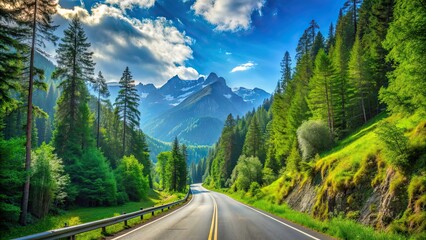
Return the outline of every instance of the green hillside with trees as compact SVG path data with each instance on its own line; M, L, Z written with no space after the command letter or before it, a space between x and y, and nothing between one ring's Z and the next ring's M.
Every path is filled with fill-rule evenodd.
M130 69L123 66L124 71L119 82L120 90L114 103L105 100L109 94L101 71L95 78L93 55L90 44L78 16L74 17L64 31L63 37L60 39L52 33L58 26L53 25L52 16L57 12L57 2L52 0L22 1L7 1L0 4L0 189L0 232L5 233L12 229L20 237L18 224L36 226L27 230L26 234L49 230L49 226L43 224L70 209L75 210L84 207L103 207L123 205L129 206L129 202L145 202L152 204L153 186L152 178L157 178L149 157L149 151L144 133L139 129L140 114L138 110L138 105L140 101ZM179 178L173 177L173 186L167 188L169 193L162 197L167 198L174 192L187 190L186 183L187 168L186 161L186 147L180 146L176 138L172 152L179 155L180 165L174 172ZM56 44L56 66L47 60L43 49L48 42ZM89 86L93 87L96 97L89 94Z
M299 40L293 66L290 54L286 52L281 63L282 75L271 101L240 118L229 115L219 140L207 158L191 168L192 179L202 180L207 187L221 189L231 195L251 204L344 239L389 238L394 234L421 239L426 238L426 71L426 1L384 0L365 0L361 1L346 1L339 14L336 26L330 25L327 38L322 35L315 20L311 21ZM390 234L382 237L353 232L356 226L346 221L361 223ZM320 221L308 220L295 212L293 217L289 207L312 216ZM338 231L339 222L347 224Z

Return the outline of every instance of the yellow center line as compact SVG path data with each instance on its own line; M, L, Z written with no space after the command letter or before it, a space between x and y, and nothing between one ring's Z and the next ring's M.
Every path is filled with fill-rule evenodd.
M210 195L213 201L213 212L212 221L209 234L208 240L217 240L217 234L218 222L217 224L218 219L217 206L215 199Z

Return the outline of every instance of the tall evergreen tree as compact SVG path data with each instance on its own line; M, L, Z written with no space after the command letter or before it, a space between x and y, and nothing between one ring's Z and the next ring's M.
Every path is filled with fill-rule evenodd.
M101 71L99 71L98 76L92 86L93 86L94 91L97 91L98 93L97 104L97 147L99 147L100 131L100 127L101 107L101 97L106 98L110 95L106 81L103 76Z
M334 130L334 109L332 94L333 96L333 86L335 75L335 71L333 67L332 63L326 54L324 49L320 49L316 58L315 63L314 75L309 84L310 88L309 97L308 96L309 101L308 102L314 118L322 120L327 121L331 134Z
M184 143L181 147L181 151L180 155L178 159L178 180L177 189L178 191L182 191L185 190L186 186L188 173L187 162L187 148L185 144Z
M138 109L139 103L139 96L135 87L135 82L132 77L131 72L127 66L119 82L120 88L118 95L114 104L117 107L120 118L123 122L122 145L122 151L124 156L126 152L126 130L129 129L133 130L135 126L139 126L140 117L140 113Z
M355 87L355 94L352 105L354 114L353 118L360 118L357 116L361 115L362 117L363 123L367 122L368 117L367 114L367 103L369 92L372 87L367 79L365 75L365 63L363 58L363 54L359 38L357 38L353 47L349 63L349 79ZM361 114L358 113L361 111ZM357 110L360 109L360 111Z
M17 79L19 79L22 73L22 63L24 60L24 53L26 49L26 45L22 41L28 32L26 27L23 27L18 17L20 13L16 1L12 0L5 0L0 3L0 80L0 130L3 130L3 120L6 110L14 107L18 103L11 95L13 90L18 90L20 86Z
M348 12L349 12L353 22L353 36L356 36L357 29L358 15L358 10L359 6L362 2L362 0L347 0L344 4L344 9Z
M36 70L34 66L34 57L37 45L43 45L45 40L55 43L58 38L52 33L56 28L52 23L52 16L57 12L57 1L53 0L33 0L31 1L25 1L23 12L21 16L23 21L29 24L31 37L30 38L29 74L28 89L26 132L26 157L25 168L28 173L31 168L31 153L33 125L32 121L33 115L33 96L34 76L41 70ZM30 180L30 174L28 174L24 185L23 198L21 207L20 224L22 225L26 225L26 218L28 207Z
M317 55L320 49L324 49L325 47L325 39L322 34L321 32L318 32L313 43L312 49L311 52L312 61L314 62Z
M90 112L88 106L88 101L89 93L85 82L93 80L93 72L95 64L92 59L93 52L89 50L91 45L88 41L80 21L78 17L74 17L66 30L57 50L57 67L52 77L63 81L58 85L62 93L57 103L55 121L54 144L57 154L64 160L65 168L70 167L75 164L81 156L83 151L92 145L93 140L90 132Z
M263 152L263 143L261 130L259 124L257 117L253 117L249 126L243 148L243 154L247 156L251 156L260 158L262 156Z
M285 91L289 81L290 81L292 76L291 63L291 59L290 55L288 51L286 51L280 65L281 67L281 78L279 84L279 86L282 92L284 92Z
M327 54L328 54L332 46L334 45L335 41L335 36L333 23L331 23L329 27L329 29L327 39L325 45L325 50Z

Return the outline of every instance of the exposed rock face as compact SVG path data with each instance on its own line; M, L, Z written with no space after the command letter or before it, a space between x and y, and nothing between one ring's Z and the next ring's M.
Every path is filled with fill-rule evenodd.
M359 170L359 174L355 174L351 180L337 191L326 184L320 173L316 173L315 177L308 180L303 183L299 182L296 183L284 200L289 206L296 210L312 214L322 218L325 218L331 215L344 214L348 217L358 221L364 224L380 228L385 228L395 219L399 217L407 209L408 200L406 188L407 180L399 172L389 167L383 169L383 164L377 160L375 156L370 156L365 168ZM380 171L384 174L384 178L380 182L375 179ZM395 182L398 182L395 188Z

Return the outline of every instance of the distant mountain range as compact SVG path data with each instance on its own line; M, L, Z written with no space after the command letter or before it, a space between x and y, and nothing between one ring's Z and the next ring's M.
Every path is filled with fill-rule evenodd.
M239 115L243 115L250 110L262 104L264 100L270 97L270 94L260 88L248 89L240 87L233 90L227 86L225 79L216 75L215 73L211 73L206 79L202 77L196 80L183 80L176 76L167 81L162 87L157 88L152 84L138 84L136 87L139 92L141 99L139 109L141 112L141 128L148 135L161 140L171 142L176 136L183 142L188 144L205 145L210 145L217 141L220 135L224 121L230 112L235 116ZM110 99L113 103L117 96L119 89L118 83L114 82L108 84L111 94Z

